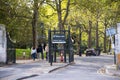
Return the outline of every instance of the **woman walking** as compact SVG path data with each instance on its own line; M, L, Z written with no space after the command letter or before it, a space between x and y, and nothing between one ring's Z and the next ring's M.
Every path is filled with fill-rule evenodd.
M36 51L35 47L32 47L31 51L31 55L33 59L34 60L35 60L37 51Z

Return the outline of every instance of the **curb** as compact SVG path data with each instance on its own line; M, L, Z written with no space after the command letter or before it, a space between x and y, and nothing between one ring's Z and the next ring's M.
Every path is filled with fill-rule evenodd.
M67 66L75 64L75 62L71 62L73 63L69 63L63 66L58 67L53 69L47 72L50 73L51 73L59 69L61 69L67 67Z
M17 62L16 60L16 63L7 63L9 64L4 63L0 63L0 67L8 67L13 65L17 65L26 64L32 63L39 62L39 60L33 61L32 59L27 61L23 60L22 62L22 59L20 63L19 61Z

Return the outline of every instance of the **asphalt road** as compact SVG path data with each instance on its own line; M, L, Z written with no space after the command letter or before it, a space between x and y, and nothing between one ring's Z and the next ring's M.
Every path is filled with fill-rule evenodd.
M48 74L43 74L33 77L26 79L24 80L120 80L120 77L112 76L107 75L98 73L98 70L104 66L106 65L113 64L114 61L113 56L92 56L88 57L84 57L76 58L75 60L75 64L67 67L65 68L63 68Z

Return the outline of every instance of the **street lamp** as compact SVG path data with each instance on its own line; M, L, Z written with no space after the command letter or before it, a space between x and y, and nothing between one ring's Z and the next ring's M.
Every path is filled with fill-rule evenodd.
M44 23L41 23L40 26L42 30L42 37L40 38L43 38L43 35Z
M112 46L112 49L110 49L114 51L114 64L116 64L116 54L115 54L115 45L112 37L116 34L116 29L114 27L108 28L106 29L106 35L110 37L110 40L111 40L111 46ZM115 38L115 37L114 37ZM114 40L115 40L115 39Z
M81 53L82 55L81 48L82 36L82 25L80 23L79 28L79 56L82 56Z
M43 33L44 29L43 31L44 27L44 23L42 21L40 24L40 34L39 38L42 43L43 41L43 36L44 38Z

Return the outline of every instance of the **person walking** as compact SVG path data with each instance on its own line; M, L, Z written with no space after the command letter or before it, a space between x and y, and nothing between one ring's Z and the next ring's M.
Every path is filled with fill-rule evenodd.
M34 61L35 61L37 51L36 51L35 47L32 47L31 51L31 55Z
M46 56L46 60L48 60L48 54L49 50L48 43L45 47Z
M42 61L44 58L43 49L41 44L40 44L37 49L38 57L39 58L40 57L40 53L41 53L41 57Z

